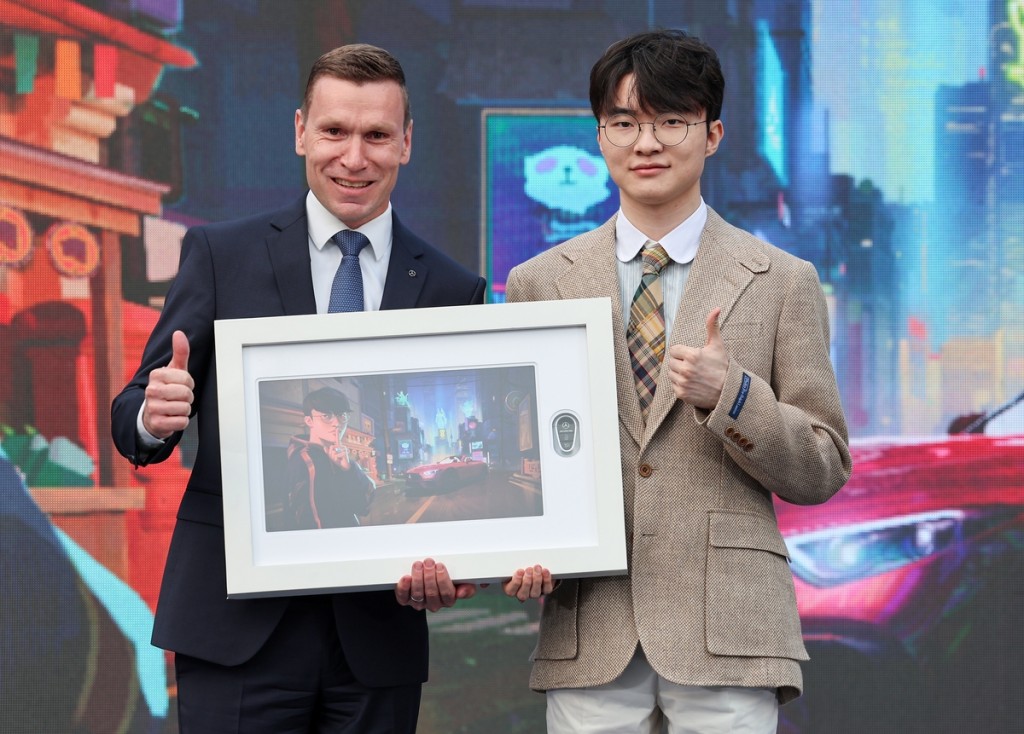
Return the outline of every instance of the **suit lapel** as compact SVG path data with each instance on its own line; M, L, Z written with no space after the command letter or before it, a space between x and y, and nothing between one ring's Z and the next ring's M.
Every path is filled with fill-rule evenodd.
M316 303L313 288L308 239L308 223L305 211L305 196L295 204L273 216L271 222L272 232L265 238L285 315L316 314ZM392 248L381 306L382 309L412 308L417 305L428 271L427 265L420 260L423 250L421 241L400 223L397 217L393 216Z
M577 246L564 252L570 264L557 278L556 287L561 298L572 299L607 297L611 298L618 412L620 423L639 445L643 430L643 421L626 343L618 273L615 254L615 216Z
M283 304L285 315L316 314L316 304L313 288L310 259L308 226L305 210L305 196L298 202L276 214L270 221L272 230L265 241L272 264L280 298Z
M725 324L738 299L757 273L767 269L768 261L764 253L740 248L740 242L731 234L730 227L709 207L707 222L674 321L667 345L682 344L696 348L703 347L706 341L706 319L711 310L720 306L722 310L719 319L720 327ZM677 401L666 369L662 369L644 433L644 443L651 438Z
M393 215L392 247L381 305L381 310L411 308L416 306L428 275L428 267L422 259L423 248L420 240L401 224L397 216Z

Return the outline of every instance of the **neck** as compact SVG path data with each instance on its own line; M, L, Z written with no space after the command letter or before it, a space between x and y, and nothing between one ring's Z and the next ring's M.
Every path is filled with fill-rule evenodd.
M639 204L633 201L623 199L620 205L625 216L636 228L651 240L659 241L667 234L679 226L696 211L700 203L699 192L694 200L679 200L658 205Z

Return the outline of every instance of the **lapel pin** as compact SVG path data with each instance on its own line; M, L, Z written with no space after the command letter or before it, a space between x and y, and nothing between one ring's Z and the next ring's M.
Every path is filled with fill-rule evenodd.
M417 276L417 272L412 269L408 269L407 273L409 277L415 277Z

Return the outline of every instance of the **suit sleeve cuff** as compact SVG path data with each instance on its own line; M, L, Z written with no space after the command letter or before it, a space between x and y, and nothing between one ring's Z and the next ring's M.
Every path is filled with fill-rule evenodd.
M745 370L733 358L730 363L725 382L717 405L710 411L694 407L694 411L697 422L717 434L724 434L725 429L739 421L746 411L750 410L749 399L759 379Z

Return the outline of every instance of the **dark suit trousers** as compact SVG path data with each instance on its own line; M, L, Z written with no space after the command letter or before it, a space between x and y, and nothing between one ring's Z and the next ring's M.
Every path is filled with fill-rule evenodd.
M226 667L182 655L175 656L180 734L415 734L422 685L370 688L355 680L342 653L329 596L293 597L282 620L264 647L250 660L238 666Z

